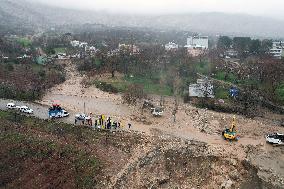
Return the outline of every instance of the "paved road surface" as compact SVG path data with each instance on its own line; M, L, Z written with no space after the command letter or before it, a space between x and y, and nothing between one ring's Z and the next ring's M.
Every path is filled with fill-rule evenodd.
M33 115L38 118L43 119L49 119L48 114L48 109L49 107L47 106L35 103L21 101L5 99L0 99L0 109L3 110L7 110L6 105L6 104L12 102L14 103L18 106L24 106L24 105L29 107L34 110L34 114ZM69 123L73 123L74 122L74 118L75 114L74 112L69 112L70 114L70 116L66 118L57 119L63 122Z

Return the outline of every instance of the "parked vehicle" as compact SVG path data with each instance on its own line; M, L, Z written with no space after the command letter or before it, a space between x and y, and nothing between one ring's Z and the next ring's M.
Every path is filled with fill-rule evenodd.
M69 116L69 113L67 111L60 107L61 106L57 104L53 104L52 107L50 107L48 112L49 116L49 118L60 118Z
M33 110L26 106L21 106L19 109L20 111L24 113L33 114Z
M83 121L90 120L91 118L91 117L86 115L82 113L78 113L80 114L76 114L75 117L76 120Z
M163 109L161 108L156 108L158 107L154 108L151 108L151 111L152 115L157 116L162 116L163 114Z
M266 136L266 140L268 143L280 145L284 145L284 134L276 133L272 134L270 134Z
M152 115L155 116L162 116L163 114L163 108L161 107L155 107L153 103L149 100L145 100L143 104L142 109L146 109L150 110Z
M6 108L11 109L19 109L20 107L21 106L17 106L13 103L8 103L6 106Z

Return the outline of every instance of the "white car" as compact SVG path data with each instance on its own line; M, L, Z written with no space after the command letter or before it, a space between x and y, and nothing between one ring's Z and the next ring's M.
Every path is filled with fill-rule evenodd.
M75 115L75 119L80 120L85 120L83 121L87 120L90 120L91 118L91 117L86 115L82 113L77 114Z
M31 114L33 113L33 110L26 106L21 106L19 109L21 112Z
M21 106L17 106L13 103L8 103L6 106L6 108L11 109L19 109L20 107Z
M70 115L68 111L67 113L67 111L63 109L62 112L62 117L68 117Z
M272 134L270 134L266 136L266 141L269 143L273 144L284 145L284 134L276 133Z

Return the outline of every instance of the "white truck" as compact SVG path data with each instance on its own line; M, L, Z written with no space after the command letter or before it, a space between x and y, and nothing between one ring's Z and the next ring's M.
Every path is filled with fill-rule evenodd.
M151 108L151 112L153 116L162 116L163 114L163 109L161 108L155 107L157 108Z
M20 106L17 106L13 103L8 103L6 106L6 108L11 109L20 109Z
M33 110L26 106L22 106L19 108L20 112L21 112L29 114L33 114Z
M273 133L275 134L270 134L266 136L266 141L271 144L280 145L284 145L284 134L278 133Z
M91 119L91 117L82 113L77 114L75 115L75 119L79 121L87 121Z

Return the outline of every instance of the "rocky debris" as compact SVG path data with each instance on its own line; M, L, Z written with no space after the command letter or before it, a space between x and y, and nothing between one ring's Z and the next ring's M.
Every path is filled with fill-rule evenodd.
M145 116L142 116L138 114L139 115L132 115L130 116L130 120L133 121L140 123L142 123L146 125L150 125L153 123L150 121L151 119Z
M220 189L231 189L233 185L233 183L230 179L225 181L222 183L222 184Z
M235 170L231 172L230 171L229 176L232 180L237 181L240 179L240 175L238 170Z
M229 161L230 165L234 166L235 168L237 165L237 160L235 159L230 159Z

